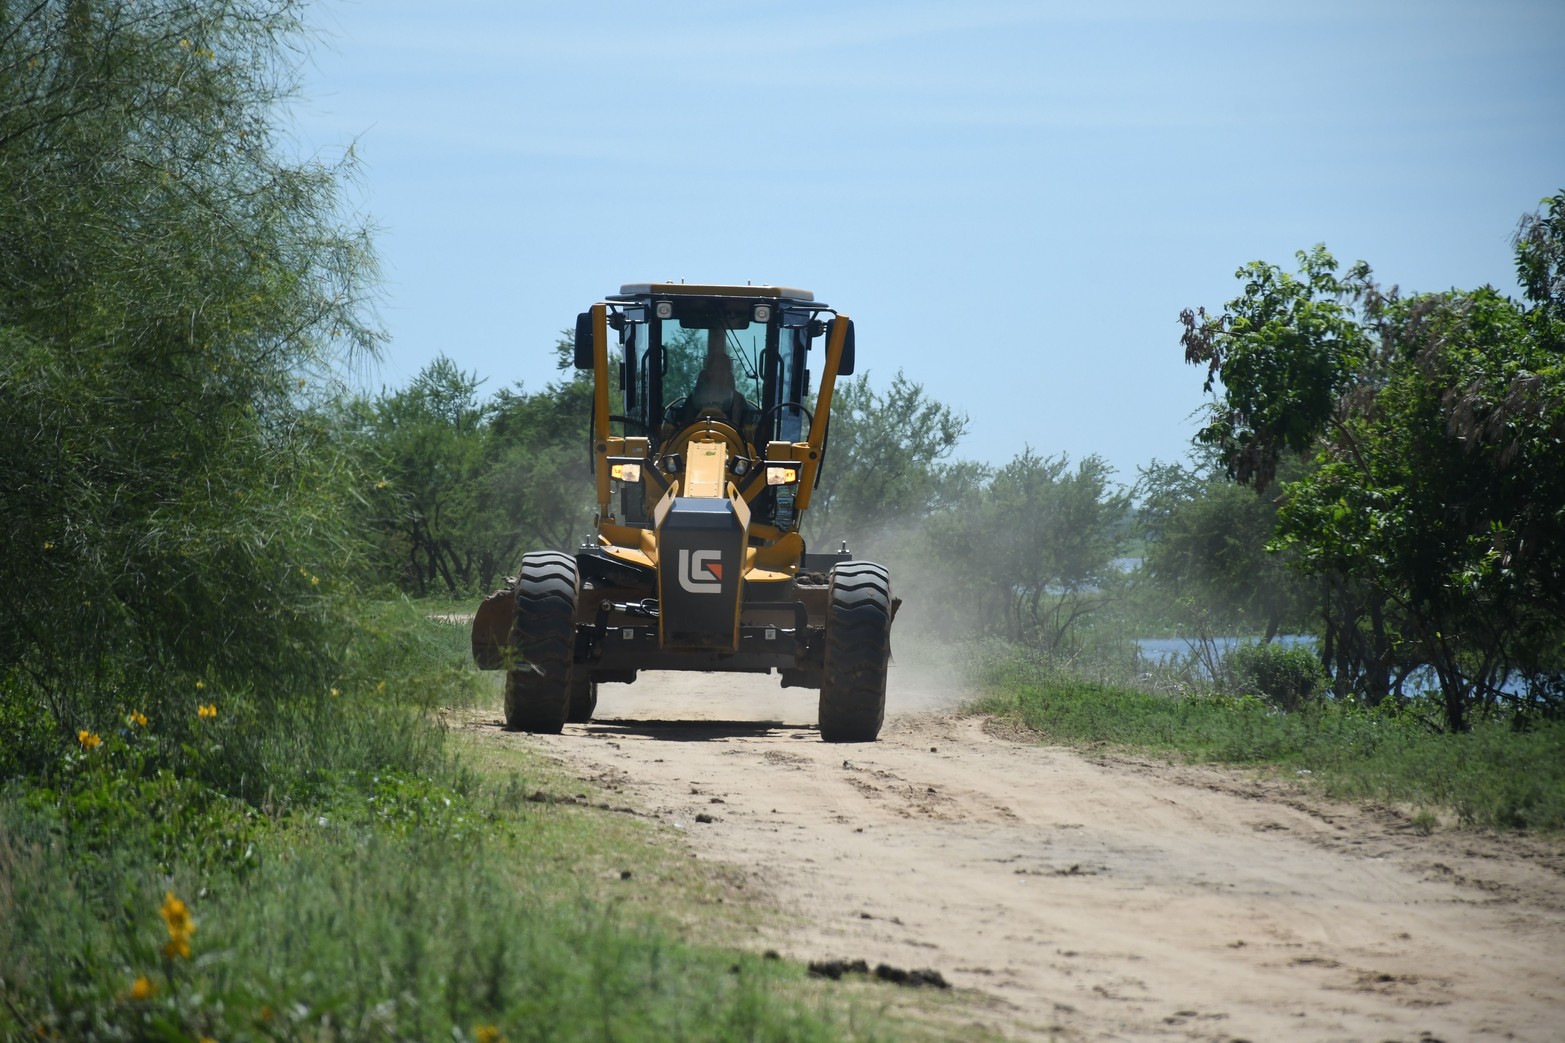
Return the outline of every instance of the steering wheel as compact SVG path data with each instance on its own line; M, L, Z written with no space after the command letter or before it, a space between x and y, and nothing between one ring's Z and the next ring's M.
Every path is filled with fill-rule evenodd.
M609 422L619 422L632 424L640 428L645 436L651 438L653 437L650 425L645 421L639 418L625 415L609 415Z
M798 409L803 413L808 421L808 426L813 428L813 412L796 400L777 403L763 411L756 423L755 428L757 434L767 430L766 423L771 414L784 408L791 407Z

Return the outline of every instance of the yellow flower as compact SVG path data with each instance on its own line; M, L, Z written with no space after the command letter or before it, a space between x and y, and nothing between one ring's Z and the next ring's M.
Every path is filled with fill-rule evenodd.
M79 731L78 735L78 739L81 746L87 749L93 749L98 747L101 743L100 737L96 734L90 731L84 729Z
M333 697L339 697L341 694L340 689L333 687L330 690L330 695Z
M164 955L169 959L191 957L190 937L195 933L195 924L188 908L172 891L168 891L159 912L166 924L169 940L164 949Z
M145 976L138 976L133 983L129 992L130 999L137 1001L144 1001L154 996L157 990L156 985Z
M198 707L198 716L204 719L217 717L217 709L215 704L203 704Z
M504 1037L496 1025L482 1025L475 1027L475 1037L476 1043L505 1043Z
M139 711L132 711L128 716L128 722L133 725L139 727L145 727L148 723L148 719L145 714Z
M311 585L314 586L319 585L320 581L319 577L315 575L311 575L310 580Z
M52 550L54 546L53 542L49 541L44 541L43 548L45 551Z
M376 690L379 693L384 693L387 687L387 683L384 679L377 683Z
M197 690L201 690L205 688L204 681L199 679L195 681L194 686Z

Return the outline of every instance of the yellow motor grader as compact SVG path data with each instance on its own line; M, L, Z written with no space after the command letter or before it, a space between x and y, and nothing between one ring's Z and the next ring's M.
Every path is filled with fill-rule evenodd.
M823 463L835 380L854 371L855 342L852 321L801 290L781 287L630 283L577 317L574 362L595 377L590 437L597 506L595 538L572 552L545 550L524 554L516 579L483 601L473 623L472 648L480 668L505 670L505 719L510 729L550 734L592 718L600 682L633 682L643 670L778 672L782 685L819 689L818 729L826 742L874 741L883 721L891 624L897 608L886 569L847 553L809 553L799 530ZM811 353L820 383L810 386Z

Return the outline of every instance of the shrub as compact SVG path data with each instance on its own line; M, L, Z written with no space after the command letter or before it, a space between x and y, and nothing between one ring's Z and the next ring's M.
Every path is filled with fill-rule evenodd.
M1314 702L1324 689L1327 677L1313 650L1301 645L1285 646L1274 643L1248 643L1237 646L1223 658L1222 669L1226 686L1243 694L1255 694L1272 707L1290 712L1299 710Z

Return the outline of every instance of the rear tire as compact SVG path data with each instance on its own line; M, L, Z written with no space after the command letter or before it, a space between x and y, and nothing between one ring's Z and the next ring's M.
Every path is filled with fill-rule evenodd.
M884 568L868 561L841 562L832 569L825 627L825 657L819 701L819 729L824 742L870 742L876 739L884 718L887 667L890 655L891 600L889 576Z
M523 556L516 587L516 604L509 642L520 663L507 672L504 695L506 725L507 729L547 734L561 733L571 707L575 619L579 579L574 557L558 552L531 552Z

